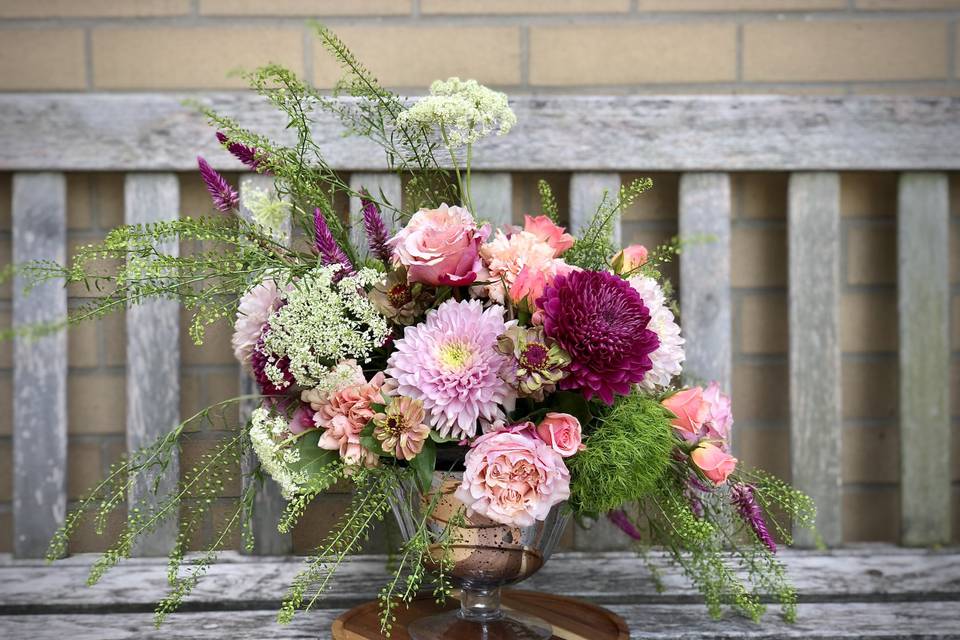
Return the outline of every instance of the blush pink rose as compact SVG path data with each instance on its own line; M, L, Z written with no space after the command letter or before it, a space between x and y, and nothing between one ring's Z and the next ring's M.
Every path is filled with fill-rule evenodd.
M719 383L715 381L709 384L703 392L703 400L708 404L708 414L704 424L706 431L704 435L708 438L726 441L730 435L733 419L731 401L730 397L721 392Z
M372 467L377 466L379 459L376 454L366 449L360 442L360 433L377 412L370 405L382 402L381 390L384 380L383 372L375 375L370 382L347 386L330 395L314 414L314 422L324 430L318 442L320 448L339 451L341 457L345 464Z
M548 244L554 251L553 257L558 257L574 245L575 240L573 236L565 232L565 228L557 225L547 216L543 215L535 217L525 215L524 231L534 234L538 239Z
M537 436L563 457L569 457L586 448L581 442L582 435L580 422L576 417L565 413L549 412L536 428Z
M517 431L510 429L489 433L477 438L466 456L463 480L454 495L468 508L468 514L477 513L503 525L528 526L539 520L544 520L553 506L567 499L570 494L569 484L570 476L562 457L527 428Z
M435 286L443 285L460 286L468 285L475 281L482 265L479 256L479 249L489 232L488 226L479 230L470 212L463 208L441 204L440 208L429 210L423 209L413 215L407 225L388 241L396 260L407 268L409 280Z
M623 249L615 255L612 261L613 270L617 273L622 274L634 271L645 264L648 259L648 251L646 247L642 245L631 245Z
M692 461L704 474L709 480L718 485L725 483L730 474L735 470L738 460L719 447L704 441L699 444L691 454Z
M663 400L662 404L677 417L670 422L685 440L692 441L699 439L703 425L709 414L709 404L704 401L702 387L692 387L678 392Z

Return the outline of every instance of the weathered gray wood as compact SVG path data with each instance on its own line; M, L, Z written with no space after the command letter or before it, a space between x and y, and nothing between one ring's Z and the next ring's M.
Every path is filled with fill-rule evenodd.
M401 209L403 192L400 176L393 173L374 173L365 172L350 174L350 188L358 193L362 189L366 189L375 200L385 200L384 204L389 203L394 209ZM359 197L351 197L350 202L351 238L354 245L359 248L367 248L367 239L364 230L362 215L362 205ZM397 212L382 205L381 213L390 230L396 226L394 220Z
M951 475L949 442L951 433L948 381L950 376L949 309L949 212L947 175L940 173L905 173L900 177L898 205L898 296L899 341L902 541L909 545L925 545L949 542L950 538Z
M791 433L791 464L793 485L813 498L818 509L817 526L827 545L842 543L840 454L841 432L839 314L840 233L839 228L839 176L835 173L795 173L790 176L788 191L789 314ZM798 544L810 545L813 541L806 531L797 531Z
M582 228L589 224L606 194L607 203L616 202L621 185L621 179L619 173L583 173L571 174L570 181L570 225L571 233L576 236ZM613 221L614 237L615 245L620 243L621 231L620 216L618 212Z
M495 230L511 223L513 218L512 185L512 176L508 173L501 173L473 173L470 184L472 212L478 220L488 221Z
M127 449L131 452L151 444L174 428L179 422L180 389L179 324L179 303L175 300L150 299L129 307L126 315L127 337L127 369L126 384L127 402L126 431ZM131 174L126 174L124 187L125 219L126 224L143 224L176 219L179 211L179 183L175 174ZM144 508L159 502L159 497L175 490L179 480L178 456L175 449L170 464L163 470L155 469L137 479L129 494L130 508ZM138 539L133 548L134 555L167 555L176 539L178 514L174 512L154 530ZM179 255L179 244L173 241L163 243L158 249L168 255ZM158 484L154 485L158 473L162 474Z
M551 169L560 170L732 171L741 170L960 169L960 150L942 141L960 139L960 97L831 97L771 96L535 96L514 98L511 103L519 119L509 136L487 138L475 148L473 169L494 171ZM240 170L242 165L218 145L204 117L181 101L197 95L117 94L12 94L0 96L0 170L33 169L90 170L195 170L195 155L200 152L218 168ZM331 166L350 171L386 170L383 151L369 140L342 136L342 127L332 115L315 112L314 137ZM220 93L198 98L219 112L236 118L245 126L291 144L294 140L282 115L251 93Z
M262 487L255 494L251 519L251 528L254 539L252 553L256 555L274 555L290 553L293 548L291 534L282 534L277 529L277 524L286 504L276 483L267 477ZM244 195L253 190L274 191L274 179L270 176L255 174L246 174L240 178L239 189L241 202L240 215L249 220L251 215L244 202ZM241 461L244 487L253 480L249 475L256 469L258 462L255 455L251 452ZM255 382L248 372L240 370L240 394L251 395L258 393ZM254 400L247 400L240 404L240 421L245 424L250 415L259 403ZM284 233L289 243L291 233L290 223L288 219L284 226Z
M686 384L704 384L715 379L726 393L731 394L732 374L731 335L730 244L731 212L730 179L727 173L689 173L681 175L679 201L679 237L690 241L680 256L680 285L682 324L685 341L684 380Z
M39 338L17 337L14 346L13 413L13 491L14 551L20 557L43 557L52 534L63 523L66 508L67 386L67 337L64 331ZM63 263L66 257L66 184L63 174L46 173L13 175L13 262L18 263L33 260L50 260ZM29 280L19 275L14 281L13 322L16 327L45 323L58 323L67 315L67 294L62 284L52 281L36 286L28 296L23 291Z

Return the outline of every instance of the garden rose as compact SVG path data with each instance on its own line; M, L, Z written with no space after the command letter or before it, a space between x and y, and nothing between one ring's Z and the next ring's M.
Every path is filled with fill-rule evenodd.
M325 449L338 451L345 464L372 467L377 466L379 462L378 456L364 447L360 442L360 433L376 413L371 405L382 401L380 389L385 379L382 372L375 375L368 383L346 386L333 393L314 414L314 422L324 430L318 442L318 447Z
M708 442L701 442L691 454L692 461L704 474L709 480L718 485L723 484L734 470L738 460L719 447Z
M612 266L614 271L620 274L629 273L644 265L648 259L648 251L645 246L637 244L628 246L617 253L612 260Z
M581 443L581 424L576 417L565 413L549 412L536 428L537 436L563 457L569 457L585 448Z
M557 225L547 216L543 215L535 217L525 215L524 231L534 234L539 240L548 244L554 251L553 257L558 257L574 245L575 240L572 235L565 233L565 228Z
M570 476L561 456L527 429L516 431L509 429L486 434L476 439L466 456L463 480L454 495L467 506L468 514L477 513L503 525L528 526L539 520L544 520L553 506L567 499L570 494L569 484Z
M489 233L489 228L478 229L471 213L464 208L442 204L439 208L430 210L422 209L413 215L407 225L389 240L395 259L407 268L409 280L435 286L444 285L459 286L468 285L475 281L481 266L478 249Z
M709 384L703 392L703 400L708 404L708 414L704 424L706 428L706 437L726 441L729 437L733 421L730 397L721 392L719 383L715 381Z
M693 387L678 392L664 399L661 404L677 416L671 423L685 440L694 441L699 438L702 427L709 414L709 404L703 400L703 388Z

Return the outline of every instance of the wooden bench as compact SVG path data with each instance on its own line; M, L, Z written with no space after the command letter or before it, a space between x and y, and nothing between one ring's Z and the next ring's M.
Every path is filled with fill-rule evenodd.
M676 97L549 97L522 97L513 102L520 122L508 138L488 140L475 156L474 199L485 217L506 222L512 213L511 171L569 171L570 226L582 226L603 192L618 189L622 172L679 171L679 231L684 235L708 234L715 241L691 246L679 259L688 373L731 386L731 171L789 171L788 210L790 431L792 482L817 500L822 537L831 546L842 543L839 305L840 287L839 172L850 170L900 171L897 225L902 543L915 547L950 541L949 282L948 171L960 170L960 98ZM170 94L0 94L0 171L12 171L14 260L65 259L66 171L125 171L125 218L131 223L177 216L179 196L175 171L193 171L197 152L223 171L242 167L219 147L203 119ZM832 637L861 633L861 637L946 637L960 629L958 556L884 548L822 554L788 554L804 603L796 628L772 622L758 628L738 619L711 624L687 588L672 578L668 592L657 596L633 560L616 554L590 565L584 555L560 556L531 583L609 603L646 637L719 637L747 633L753 637ZM63 334L34 341L16 340L14 364L14 556L38 558L67 510L67 343ZM161 563L138 559L105 583L116 587L83 591L79 557L51 570L26 560L4 561L0 598L5 636L76 635L85 627L98 637L125 637L147 628L149 616L139 612L160 596ZM179 405L179 355L166 347L179 341L177 307L160 302L127 312L127 441L132 449L171 428ZM290 574L292 560L256 561L235 557L215 589L190 606L240 610L222 614L196 611L171 618L170 629L215 637L264 628L281 587L251 592L250 585ZM367 141L341 137L339 125L322 115L315 133L331 165L350 173L350 182L400 200L401 182L386 170L380 150ZM252 128L283 138L282 122L267 105L245 93L223 93L201 98ZM52 283L35 289L28 302L17 286L12 304L15 324L62 318L67 310L66 290ZM280 497L270 489L258 497L256 554L277 555L291 551L290 538L275 532ZM333 606L372 595L372 583L354 582L374 571L374 560L356 559ZM314 635L327 627L335 608L300 618L287 633ZM162 528L136 549L149 557L167 549L176 532ZM241 190L270 181L252 174L241 179ZM83 614L98 607L113 616ZM172 464L167 482L175 482L178 471Z

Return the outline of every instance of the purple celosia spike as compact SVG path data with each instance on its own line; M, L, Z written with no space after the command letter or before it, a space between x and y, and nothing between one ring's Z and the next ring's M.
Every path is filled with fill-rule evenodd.
M392 252L387 245L389 234L380 211L375 202L369 198L369 192L365 189L360 190L365 232L368 240L368 244L373 255L385 263L389 264Z
M772 553L776 553L776 545L768 530L762 511L755 498L753 486L745 483L738 483L731 488L731 502L737 509L740 516L750 527L758 538Z
M351 262L346 254L336 241L328 226L324 215L320 208L315 208L314 218L315 246L317 252L325 265L336 264L341 264L344 268L340 273L344 275L352 275L356 272Z
M641 540L643 536L637 528L632 522L624 510L614 510L607 513L607 518L631 538L635 540Z
M256 149L243 144L235 142L230 142L228 137L221 132L217 132L216 137L220 143L226 145L227 150L244 164L253 170L265 173L270 173L261 170L260 163L256 157Z
M197 156L198 163L200 174L213 201L214 206L222 212L228 212L238 207L239 199L238 193L228 184L226 180L207 163L201 156Z

